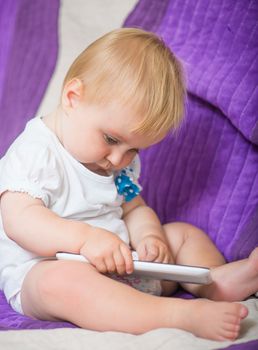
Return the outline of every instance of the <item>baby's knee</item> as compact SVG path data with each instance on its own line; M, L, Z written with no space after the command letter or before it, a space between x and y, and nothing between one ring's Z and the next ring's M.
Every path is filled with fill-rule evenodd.
M24 286L23 293L23 303L25 307L25 314L38 318L50 320L57 320L61 318L62 310L69 308L69 300L73 299L77 299L77 291L82 284L85 286L90 285L91 274L96 272L93 267L88 264L78 262L66 261L45 261L38 264L29 275Z
M79 281L84 280L86 284L88 279L90 279L87 272L92 270L92 267L88 264L84 264L79 262L65 261L44 261L34 266L34 267L25 280L24 286L30 295L36 295L38 303L47 304L54 302L61 299L65 300L69 297Z
M167 236L169 236L173 235L173 237L178 236L181 240L185 240L189 238L194 238L207 237L206 233L197 227L191 224L182 222L172 222L174 223L169 223L164 225L163 227Z

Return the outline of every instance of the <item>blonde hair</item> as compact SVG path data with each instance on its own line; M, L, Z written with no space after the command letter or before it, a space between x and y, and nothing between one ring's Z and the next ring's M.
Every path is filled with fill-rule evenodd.
M137 112L143 115L140 125L133 131L147 133L167 132L171 129L176 129L182 119L184 111L185 88L182 67L179 61L161 39L154 34L140 29L132 28L123 28L112 31L94 42L79 55L70 68L65 78L63 86L74 78L82 79L88 95L91 102L105 104L114 98L124 105L129 105Z

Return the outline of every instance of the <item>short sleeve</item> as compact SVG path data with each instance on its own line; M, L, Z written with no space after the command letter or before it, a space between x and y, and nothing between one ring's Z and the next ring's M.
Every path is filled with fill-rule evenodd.
M140 174L140 159L138 155L136 155L136 156L133 160L127 167L122 169L115 177L115 183L118 193L123 196L125 201L128 202L134 198L139 194L142 189L138 181Z
M40 198L48 208L58 197L61 185L61 177L57 162L53 152L46 145L35 142L28 144L19 144L14 147L11 147L5 156L0 160L0 195L7 191L27 193L34 198Z

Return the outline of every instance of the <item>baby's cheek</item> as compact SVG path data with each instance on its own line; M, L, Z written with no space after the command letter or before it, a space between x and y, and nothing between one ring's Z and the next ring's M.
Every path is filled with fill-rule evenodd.
M122 168L124 168L128 166L132 161L134 158L136 154L137 153L131 152L129 152L124 156L123 161Z

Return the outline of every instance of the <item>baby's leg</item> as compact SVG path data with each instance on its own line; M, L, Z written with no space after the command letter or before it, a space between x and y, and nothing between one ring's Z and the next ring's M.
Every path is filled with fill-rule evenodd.
M209 267L216 267L225 264L225 261L223 257L205 233L199 229L187 223L176 222L174 223L164 225L164 228L171 251L174 259L174 263L178 264L198 266ZM188 291L197 296L203 296L200 292L201 286L196 284L182 284L183 288ZM170 283L166 282L164 295L168 295L175 291L174 283Z
M22 307L26 315L41 319L52 320L67 320L83 328L101 331L118 331L139 334L154 329L163 327L178 328L192 332L197 336L218 340L235 339L238 335L241 321L247 314L247 309L242 305L237 303L215 302L204 300L187 300L152 296L141 292L133 288L98 273L93 267L88 264L74 261L44 261L34 266L25 279L21 293Z
M182 223L167 224L164 227L173 255L177 264L181 264L201 266L212 268L212 278L214 282L209 286L205 286L190 284L184 284L183 287L195 295L215 300L240 301L245 299L257 291L258 291L258 248L254 249L249 258L231 263L226 264L224 259L215 246L204 232L191 225Z

